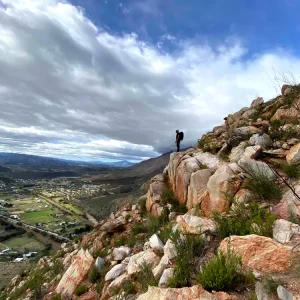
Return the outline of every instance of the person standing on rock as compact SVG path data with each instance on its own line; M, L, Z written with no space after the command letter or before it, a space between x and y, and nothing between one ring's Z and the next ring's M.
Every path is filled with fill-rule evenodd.
M177 152L181 151L180 150L180 143L183 139L184 137L184 133L179 131L180 130L176 130L176 140L175 142L177 146Z

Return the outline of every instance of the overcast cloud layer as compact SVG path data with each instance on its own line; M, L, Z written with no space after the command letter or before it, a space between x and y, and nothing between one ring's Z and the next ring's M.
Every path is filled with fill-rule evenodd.
M160 43L153 45L143 42L136 34L124 35L112 35L102 28L98 28L87 18L82 10L65 2L53 0L0 0L0 152L17 152L77 159L120 159L139 160L159 155L174 146L174 131L178 128L185 131L185 145L194 145L201 134L222 123L223 117L245 106L249 106L252 100L258 96L262 96L267 100L276 95L274 85L268 77L272 72L272 68L281 71L289 70L297 76L300 69L300 60L283 49L276 49L271 53L262 53L249 57L237 38L230 38L218 47L211 48L209 44L201 44L191 40L177 40L170 36L163 36ZM176 51L166 53L163 46L165 42L172 43Z

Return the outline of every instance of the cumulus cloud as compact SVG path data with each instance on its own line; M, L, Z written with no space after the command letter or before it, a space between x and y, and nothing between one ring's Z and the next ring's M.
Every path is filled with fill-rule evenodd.
M300 59L281 49L250 56L237 40L226 41L217 47L195 41L171 39L176 50L171 53L164 51L163 43L166 39L162 39L159 47L142 41L135 33L119 35L114 35L94 25L92 21L86 17L83 10L65 1L51 0L0 0L0 151L9 151L38 154L51 156L102 159L112 158L138 160L155 156L162 152L170 150L174 145L175 129L185 130L185 145L194 145L201 134L222 122L223 117L230 113L250 104L255 97L262 96L267 100L275 95L273 84L266 75L272 73L272 68L279 70L289 70L297 76L300 69Z

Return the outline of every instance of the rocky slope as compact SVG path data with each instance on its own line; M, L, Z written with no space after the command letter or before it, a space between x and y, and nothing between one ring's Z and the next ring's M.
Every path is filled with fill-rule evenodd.
M300 126L300 86L283 86L282 95L266 103L260 98L255 99L250 107L225 117L225 124L216 127L199 140L198 146L181 153L172 153L168 164L162 174L153 177L147 194L134 203L130 203L104 221L100 222L92 233L86 235L80 243L65 244L54 256L41 259L36 268L29 273L17 276L1 295L0 299L161 299L300 299Z

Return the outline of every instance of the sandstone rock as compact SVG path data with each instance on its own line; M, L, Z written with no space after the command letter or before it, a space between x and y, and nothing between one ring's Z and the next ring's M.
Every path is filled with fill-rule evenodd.
M149 286L147 292L139 296L136 300L147 300L151 299L160 300L194 300L198 299L213 300L235 300L239 299L235 296L230 295L224 292L214 292L210 293L206 291L200 286L197 286L180 288L174 289L176 288L166 288L168 289L163 288L153 287Z
M195 155L194 156L197 161L203 165L207 166L211 171L215 171L222 163L218 157L208 152L202 153L204 152L197 152L193 154Z
M167 255L164 255L161 259L159 263L153 270L153 275L157 281L160 277L161 277L164 271L167 267L168 266L170 261L169 260Z
M105 276L105 281L107 281L114 280L123 274L127 271L127 266L123 264L118 264L112 268Z
M241 256L242 260L244 266L251 270L260 271L268 273L273 272L279 272L284 271L288 269L290 265L290 254L291 248L283 245L267 237L255 235L249 235L245 236L232 236L223 240L220 245L219 250L226 252L228 247L228 243L233 250L237 255Z
M261 134L263 135L257 134L255 134L251 137L249 141L250 145L255 146L260 146L266 149L268 149L272 143L272 141L270 137L265 133Z
M164 245L157 235L155 234L151 236L149 240L150 246L154 251L163 252L163 249Z
M127 247L122 246L118 248L114 248L112 252L112 256L113 260L117 261L121 261L123 260L130 255L131 251L131 249Z
M126 224L126 221L124 217L122 216L119 217L113 220L109 220L100 227L100 231L104 231L109 233L113 233L117 231L121 228Z
M242 117L244 119L248 119L255 113L256 113L257 110L253 108L251 109L250 109L243 114Z
M153 250L146 250L132 256L131 257L128 266L128 274L130 275L135 274L139 272L142 264L145 263L149 265L152 268L156 267L159 263L160 261L160 257L156 254L155 254Z
M278 120L286 120L287 122L290 120L298 119L300 114L299 112L300 98L296 98L298 99L295 99L291 106L287 107L289 108L284 108L282 107L278 109L271 119L271 121Z
M287 162L291 165L299 165L300 163L300 143L299 143L295 145L289 150L289 151L286 157Z
M93 300L97 299L97 293L94 291L88 291L87 293L81 296L79 296L81 297L77 299L81 300Z
M250 159L255 159L259 154L262 150L262 146L261 145L258 145L254 146L250 146L246 148L244 152L243 157L252 158Z
M178 229L183 232L185 232L191 234L200 234L208 231L211 232L215 232L216 230L216 225L214 221L208 218L200 217L189 215L185 214L187 215L177 217L176 221L178 225Z
M283 196L280 202L272 208L272 213L279 219L283 219L288 220L289 216L291 215L295 217L300 216L300 201L294 194L291 190L288 190ZM295 188L295 192L296 194L300 195L300 184L299 184L294 187Z
M261 130L253 126L243 126L245 127L240 127L235 129L234 133L237 135L244 136L252 135L254 134L261 133Z
M243 156L239 161L238 163L241 168L246 172L251 175L252 174L263 174L263 175L268 177L270 180L274 180L276 177L272 170L271 170L267 164L261 161L257 161L253 159L249 159L249 158Z
M244 141L245 142L241 142L237 147L235 147L232 149L230 154L229 157L230 162L238 162L243 155L245 150L248 145L248 143Z
M61 294L62 299L71 299L77 286L85 279L94 261L93 257L90 254L88 250L81 249L75 256L72 264L67 270L60 281L56 289L56 293Z
M169 238L164 247L164 254L168 259L169 261L173 259L177 256L176 249L174 244Z
M252 102L250 107L253 108L255 108L259 106L264 103L264 101L262 97L259 97L254 100Z
M159 281L159 282L158 286L164 288L166 288L168 285L169 280L174 276L174 268L169 268L165 270L164 271Z
M283 219L280 219L275 221L273 229L273 238L277 241L281 243L285 244L290 242L292 238L298 240L300 243L300 226L298 225Z
M225 164L220 167L217 170L209 179L207 186L208 196L202 200L200 206L205 215L209 216L213 210L220 212L224 211L229 207L229 203L226 199L226 194L232 194L234 195L237 191L241 183L235 176L233 170L227 165L229 164Z
M284 97L286 90L291 89L292 89L292 86L287 84L284 84L281 89L281 93Z
M289 147L288 143L283 143L281 147L283 148L281 149L288 150L290 149L290 145Z
M124 284L126 281L130 280L130 276L126 273L125 273L120 276L119 276L112 281L107 288L108 293L111 294L115 291L121 289L121 288Z
M103 258L99 257L98 256L95 262L95 265L97 268L99 272L101 272L105 264L105 262Z
M262 153L268 156L278 158L285 158L287 155L288 151L281 149L276 149L272 150L268 150L262 151Z
M280 284L277 289L277 294L279 299L282 300L300 300L300 294L299 296L295 296L282 286Z
M256 282L255 287L255 289L257 300L268 300L271 298L267 295L269 294L265 291L261 282Z
M205 169L203 170L199 170L194 173L191 175L190 184L188 188L188 197L186 205L188 209L190 209L194 207L199 203L199 199L204 192L205 192L208 181L212 173L209 169Z
M171 212L169 215L169 220L170 222L176 219L177 213L175 212Z
M164 208L160 205L161 197L163 193L167 187L163 180L162 176L157 175L153 179L152 177L152 182L149 187L148 194L147 192L146 208L148 212L155 216L160 216Z
M299 139L293 138L292 138L287 141L287 142L289 146L293 146L299 143L300 142Z

